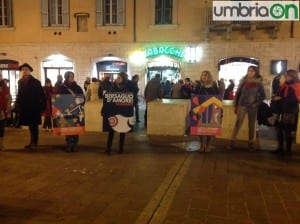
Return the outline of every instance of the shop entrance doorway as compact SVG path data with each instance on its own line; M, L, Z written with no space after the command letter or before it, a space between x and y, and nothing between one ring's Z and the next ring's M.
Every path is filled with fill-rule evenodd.
M243 77L247 74L247 70L249 66L259 66L259 60L255 58L241 57L233 57L229 58L226 58L219 61L218 64L219 75L218 79L224 78L225 84L226 89L229 84L229 80L231 79L233 80L235 84L235 89L233 90L236 90L242 77Z
M176 61L164 56L161 56L150 62L147 65L147 78L146 80L147 82L153 78L156 74L160 74L160 75L162 82L170 81L172 83L177 83L181 76L180 75L180 63Z
M60 75L64 76L64 73L67 71L74 71L74 69L73 62L69 59L63 55L57 54L55 54L50 56L42 62L43 72L44 70L44 76L40 78L42 78L42 85L44 85L46 78L49 78L51 80L53 87L57 80L57 76Z

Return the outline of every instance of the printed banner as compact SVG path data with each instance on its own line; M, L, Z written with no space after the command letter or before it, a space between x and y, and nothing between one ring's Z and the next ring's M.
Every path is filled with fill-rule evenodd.
M53 135L76 135L83 134L85 131L84 103L84 95L80 95L74 96L70 94L57 94L52 96L52 105L53 127Z
M193 94L191 98L191 106L190 121L191 119L190 134L193 135L208 135L219 136L221 135L222 117L223 104L222 103L222 95L195 95Z
M132 131L134 123L133 110L133 93L127 92L126 93L122 92L105 92L103 100L103 107L102 111L103 119L103 131L107 132L113 130L120 133L124 133Z

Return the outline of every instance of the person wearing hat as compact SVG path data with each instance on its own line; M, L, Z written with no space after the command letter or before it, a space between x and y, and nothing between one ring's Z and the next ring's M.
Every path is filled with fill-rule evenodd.
M81 87L75 82L74 77L75 76L73 72L71 71L66 71L64 75L64 81L62 85L58 88L57 93L58 94L65 94L80 95L84 95L84 93ZM67 146L66 151L69 152L74 152L79 140L79 135L66 135L66 140Z
M46 103L46 98L40 81L32 76L33 68L27 63L23 63L19 68L20 73L22 76L18 83L18 90L15 103L18 107L20 111L20 125L27 126L29 127L30 135L30 140L29 144L24 147L27 149L32 149L37 148L39 135L38 125L41 124L41 114L44 112Z
M278 121L275 122L275 127L276 127L278 147L275 153L278 153L282 155L292 155L292 145L294 137L294 133L296 132L297 128L299 107L300 97L300 86L298 74L298 71L291 69L286 72L284 76L285 82L280 86L276 96L272 99L278 102L278 112L279 114Z

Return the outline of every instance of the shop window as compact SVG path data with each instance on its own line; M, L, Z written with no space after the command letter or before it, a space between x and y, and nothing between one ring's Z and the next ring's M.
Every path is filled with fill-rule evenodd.
M53 86L56 83L58 74L59 75L62 75L64 78L64 73L67 71L74 71L74 66L73 61L63 55L59 54L55 54L51 55L42 62L43 72L44 70L44 76L42 76L42 83L44 86L44 83L47 78L51 80Z
M0 0L0 28L7 27L11 27L13 26L12 17L12 0Z
M286 72L287 70L287 60L271 60L271 74L276 75L282 74Z
M69 25L69 0L42 0L41 2L42 10L42 26L45 27L68 27Z
M241 79L247 74L247 70L249 66L255 66L259 67L259 60L255 58L249 57L232 57L230 58L226 58L219 61L218 66L219 72L218 76L219 75L218 79L219 79L223 78L225 82L226 88L227 88L230 83L229 79L230 80L232 80L235 84L235 91L238 86Z
M125 0L97 0L96 3L96 22L97 26L121 26L125 25Z

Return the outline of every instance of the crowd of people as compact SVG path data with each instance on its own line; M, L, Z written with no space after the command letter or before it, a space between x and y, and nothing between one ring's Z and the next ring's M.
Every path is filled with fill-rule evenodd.
M266 97L263 82L263 78L259 73L257 66L249 66L245 75L240 81L236 89L234 81L230 79L226 89L224 79L214 80L210 71L205 70L200 75L200 79L194 82L188 77L175 83L168 81L162 82L160 74L156 74L147 84L144 91L144 96L146 104L145 117L145 128L147 125L147 103L151 101L164 98L181 99L191 99L192 94L203 95L222 95L224 100L233 100L233 111L236 115L236 119L230 143L228 148L232 150L235 146L236 138L246 115L248 116L249 150L252 152L257 150L255 140L257 119L260 114L267 114L259 112L268 110L275 119L274 125L276 130L278 146L276 152L285 155L292 155L292 144L297 130L298 113L299 111L298 106L300 99L300 84L297 70L289 70L280 76L281 83L277 76L273 83L271 105L267 105L267 109L263 109L266 104L264 102ZM52 111L51 98L53 94L85 94L87 100L89 100L91 79L87 78L84 83L84 90L75 82L74 78L75 74L68 70L64 75L64 81L61 75L57 76L57 81L53 87L50 79L46 79L43 87L41 82L32 75L33 69L29 64L25 63L19 67L21 77L18 83L18 92L14 106L14 110L18 111L18 125L29 126L30 139L29 143L24 147L30 150L38 147L39 132L38 125L42 124L41 115L45 118L41 129L51 131L53 127L52 120ZM107 92L133 92L133 104L136 123L140 122L138 95L139 89L138 85L139 79L139 75L134 75L130 81L126 73L120 72L115 80L111 80L107 75L99 82L98 97L102 99ZM3 144L4 130L6 125L5 122L11 115L11 96L6 83L0 76L0 150L4 148ZM213 136L200 136L200 152L210 152ZM79 139L79 135L66 135L67 152L75 151ZM107 138L106 153L111 154L114 131L110 131ZM125 133L120 133L119 144L119 154L124 152Z

